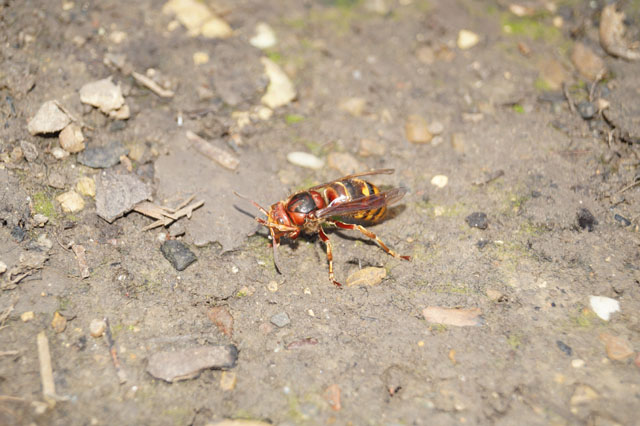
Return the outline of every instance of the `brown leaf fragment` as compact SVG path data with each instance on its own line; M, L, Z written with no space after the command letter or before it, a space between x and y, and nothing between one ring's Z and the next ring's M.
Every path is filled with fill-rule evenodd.
M428 307L423 310L423 317L429 322L457 326L480 326L484 324L484 320L481 316L482 312L479 308L465 309L450 308L433 306L434 307Z
M216 162L222 166L230 170L236 170L239 164L239 159L234 155L213 145L208 141L202 138L193 132L188 130L186 134L188 140L192 143L193 148L201 154L210 159Z
M624 23L625 13L616 11L616 3L603 7L599 29L600 43L604 50L611 55L629 60L640 60L640 50L631 48L628 43L624 38L625 28Z
M207 313L208 318L213 322L220 331L222 333L230 338L232 337L233 332L233 328L234 318L230 313L227 307L223 306L217 306L209 309Z
M338 384L332 384L327 387L324 393L324 398L332 409L335 411L341 410L341 392L340 388Z
M610 359L620 361L625 359L633 355L634 353L633 349L626 339L606 333L601 333L598 338L605 344L607 355Z

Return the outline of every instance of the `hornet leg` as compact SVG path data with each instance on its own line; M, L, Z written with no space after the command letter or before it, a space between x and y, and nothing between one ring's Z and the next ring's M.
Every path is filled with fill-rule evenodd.
M386 252L391 255L408 261L411 260L410 256L399 255L394 251L387 246L376 234L368 230L361 225L353 224L348 224L343 222L337 221L330 221L338 227L344 229L353 230L357 230L369 238L375 240L378 245Z

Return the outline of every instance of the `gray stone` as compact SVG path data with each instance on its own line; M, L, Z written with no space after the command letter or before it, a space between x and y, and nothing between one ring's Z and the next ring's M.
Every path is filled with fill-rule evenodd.
M191 379L197 377L205 369L227 369L235 367L238 355L238 351L235 345L217 345L213 346L200 347L176 351L164 351L155 353L150 356L147 368L147 372L156 378L171 382Z
M56 101L49 101L42 104L35 116L30 120L27 127L30 134L34 135L55 133L61 130L69 124L71 120L57 105Z
M162 243L161 250L164 256L172 265L176 270L181 271L185 269L191 264L197 260L195 255L183 242L176 240L169 240Z
M280 313L273 315L270 320L271 322L272 323L278 327L283 327L291 323L289 316L286 312L280 312Z
M120 163L120 156L128 154L128 149L123 146L120 142L115 142L105 146L87 148L78 155L78 161L83 165L94 168L108 168Z
M134 175L126 174L117 174L111 171L107 171L98 175L96 183L96 206L97 214L111 224L117 218L132 210L135 205L151 197L151 191L144 182Z

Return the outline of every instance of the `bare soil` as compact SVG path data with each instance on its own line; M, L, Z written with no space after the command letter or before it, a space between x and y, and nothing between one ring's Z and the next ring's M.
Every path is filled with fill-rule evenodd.
M205 1L231 25L235 34L226 40L192 37L161 10L165 1L6 1L0 2L0 153L10 154L23 140L36 145L37 159L0 162L0 259L10 270L32 253L45 253L48 261L12 286L8 271L2 274L0 341L0 424L160 424L201 425L226 419L247 419L276 424L587 424L592 425L637 424L640 400L640 211L638 105L640 81L639 64L608 56L597 43L601 2L557 1L555 13L533 1L534 16L516 17L504 1L385 1L387 10L372 11L375 1ZM334 162L338 152L362 169L393 168L396 174L370 177L380 187L405 186L410 191L385 220L370 228L411 262L394 259L358 233L332 231L336 276L342 282L359 267L385 267L387 276L380 284L337 288L328 281L324 245L316 238L303 238L279 248L281 275L274 268L266 231L253 222L254 206L232 195L235 190L267 206L296 191L349 173ZM56 99L83 122L87 147L119 142L129 149L133 172L153 188L155 203L174 206L192 194L206 204L174 225L185 228L180 239L195 253L198 261L178 273L159 250L170 229L141 230L153 220L134 212L109 223L97 216L94 198L86 196L84 210L64 214L55 196L74 188L78 179L103 172L79 164L75 154L57 161L51 154L59 138L29 135L26 124L43 102ZM154 352L233 343L239 350L234 386L221 386L221 370L205 370L195 379L166 384L147 373L147 361ZM552 72L562 74L572 104L588 100L592 82L579 75L569 57L578 40L603 59L610 73L594 87L594 98L609 101L610 121L599 112L589 121L573 110ZM78 91L84 84L110 76L122 85L132 117L120 122L80 103ZM266 86L260 56L268 56L285 70L297 89L297 98L265 120L255 117ZM153 68L176 90L172 98L162 98L136 83L128 73L103 64L105 54L123 54L130 68L143 74ZM460 327L426 322L421 311L428 306L481 310L480 326ZM239 168L231 172L195 151L183 135L189 129L239 157ZM45 404L35 337L43 329L48 337L58 402ZM428 144L413 144L405 138L405 121L412 113L442 125L444 131ZM104 339L89 335L90 321L108 317L125 381L121 384ZM263 53L249 43L258 22L267 22L279 37L276 45ZM589 307L591 295L616 298L622 309L605 322ZM634 1L622 3L629 40L640 40L640 7ZM329 163L318 171L288 163L291 151L308 151ZM624 339L635 351L621 360L606 351L603 332ZM209 318L210 308L222 306L234 317L233 330L225 335ZM465 51L455 45L461 28L480 35L480 43ZM71 243L85 247L90 276L84 279ZM471 228L464 219L475 211L488 216L488 229ZM338 107L346 98L364 98L365 110L352 113ZM362 139L374 140L385 152L365 156L359 147ZM60 333L51 324L56 311L68 321ZM279 328L270 319L285 311L291 323ZM340 389L340 406L330 404L327 389ZM448 184L440 189L430 182L435 175L447 175ZM195 52L208 52L210 62L194 65ZM587 209L596 220L580 226L581 209ZM36 212L50 218L44 228L33 225ZM250 116L247 126L238 126L239 110ZM51 176L62 177L62 185L51 186ZM126 160L112 170L126 173ZM42 234L53 246L42 246Z

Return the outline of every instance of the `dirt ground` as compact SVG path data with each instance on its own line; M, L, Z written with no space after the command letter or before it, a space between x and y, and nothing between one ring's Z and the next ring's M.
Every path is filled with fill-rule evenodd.
M223 39L190 34L172 13L163 13L164 0L55 1L0 1L0 125L0 268L0 370L0 424L154 424L205 425L231 419L256 424L446 425L451 424L581 424L594 425L637 424L640 402L640 62L607 55L598 38L604 1L509 2L505 1L338 0L202 1L233 30ZM409 263L392 257L355 231L331 231L336 278L343 283L362 267L384 272L384 280L337 288L329 282L325 247L317 237L302 238L279 247L280 275L274 267L267 231L254 222L255 207L232 194L234 190L267 207L294 192L350 173L383 168L395 168L395 174L367 177L382 189L401 186L410 190L385 219L370 228L395 250L413 258ZM73 190L84 176L99 184L106 172L134 176L150 188L156 205L175 206L192 195L205 204L171 226L144 230L154 219L132 211L110 223L99 217L94 196L82 192L83 208L65 213L57 196ZM80 154L60 155L58 133L31 135L27 125L44 102L55 99L83 130L86 148L120 145L129 153L103 169L84 165ZM234 368L206 368L195 377L170 383L147 372L154 354L233 344L238 352ZM131 117L121 121L81 102L79 92L85 84L109 77L121 87ZM268 109L261 100L268 86L263 57L283 69L297 91L294 100ZM202 155L185 135L190 130L240 161L233 171ZM167 238L183 242L198 260L178 272L160 250ZM48 340L56 395L44 395L37 338L42 331ZM640 40L640 2L624 0L617 9L625 12L626 41ZM426 307L457 308L449 312L473 317L464 327L424 316ZM107 317L120 369L114 365L107 337L91 337L90 323ZM589 77L586 60L572 57L579 43L605 65L606 73ZM615 299L621 308L608 321L594 311L591 295ZM406 127L411 115L420 116L434 138L419 144ZM325 164L315 170L291 163L286 157L297 150L313 154ZM278 38L273 46L258 48L252 44L259 23L267 23ZM173 95L164 97L137 82L131 71L150 76ZM470 46L459 39L460 30L472 31Z

